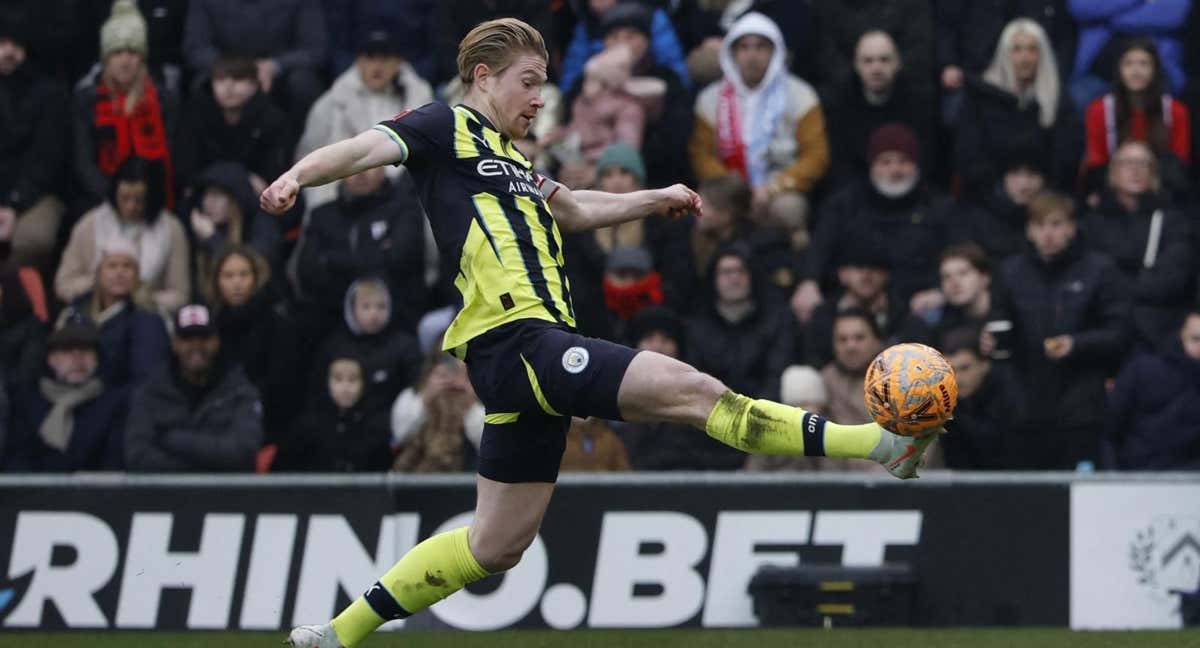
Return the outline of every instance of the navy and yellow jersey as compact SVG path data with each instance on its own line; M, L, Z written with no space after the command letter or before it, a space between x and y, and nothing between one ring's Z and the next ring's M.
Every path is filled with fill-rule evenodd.
M461 296L461 309L444 336L443 348L463 358L468 341L507 322L531 318L557 323L573 330L576 324L564 266L562 238L541 189L544 179L532 171L532 164L484 116L469 107L430 103L375 126L392 138L402 151L400 161L413 175L441 255L459 260L455 284Z

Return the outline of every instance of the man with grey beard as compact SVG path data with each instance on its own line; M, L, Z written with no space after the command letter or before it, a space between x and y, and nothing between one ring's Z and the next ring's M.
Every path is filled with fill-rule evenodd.
M938 254L949 243L950 202L923 185L918 140L910 126L895 122L881 125L870 136L867 147L868 175L831 196L819 212L815 235L801 271L801 280L792 298L792 309L800 323L807 324L826 293L836 284L835 262L843 248L866 241L885 255L881 262L890 271L892 303L907 304L913 312L929 311L940 306L943 299L938 289Z

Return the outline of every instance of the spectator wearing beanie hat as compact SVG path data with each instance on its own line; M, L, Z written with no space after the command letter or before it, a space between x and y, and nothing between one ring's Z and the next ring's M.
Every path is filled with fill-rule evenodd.
M101 28L100 63L76 86L74 100L75 171L87 208L102 201L109 179L126 159L135 156L161 163L165 171L162 190L168 209L174 206L174 177L170 151L178 109L175 95L151 79L147 64L148 47L146 22L132 0L115 0L111 16Z
M122 436L127 408L127 390L107 386L98 375L100 334L92 324L72 319L50 336L45 357L45 372L39 381L17 385L12 400L12 433L8 439L3 463L6 470L26 472L93 470L118 470L122 468Z
M61 199L68 142L62 125L67 119L67 93L61 85L47 77L27 61L26 39L30 36L24 14L10 9L0 14L0 103L6 106L4 127L0 135L0 246L11 245L11 255L7 262L14 267L44 261L52 252L64 211Z
M791 365L784 370L780 382L780 402L819 415L826 415L829 403L829 394L819 371L813 367L802 365ZM789 471L818 470L831 467L823 462L827 458L784 456L750 455L747 459L745 468L749 471Z
M143 381L166 359L168 348L167 334L162 318L141 308L134 299L139 287L137 250L129 240L117 237L106 242L101 248L92 289L79 296L60 314L59 325L75 320L86 321L98 327L100 331L101 376L108 385L126 385Z
M826 203L817 222L816 231L801 271L801 280L792 299L792 309L799 321L806 325L817 305L824 301L824 293L835 286L835 262L845 248L861 240L880 252L890 273L892 288L890 298L917 311L931 307L930 302L941 299L937 288L937 252L945 248L950 239L951 205L946 198L935 193L921 182L920 153L916 135L909 126L898 123L890 123L875 129L868 141L869 176L837 192Z

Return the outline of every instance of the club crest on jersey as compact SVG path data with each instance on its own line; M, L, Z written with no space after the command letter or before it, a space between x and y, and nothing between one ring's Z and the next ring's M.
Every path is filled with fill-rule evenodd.
M585 348L576 346L570 348L565 351L562 357L562 364L565 371L572 374L579 374L586 368L590 359L589 351Z

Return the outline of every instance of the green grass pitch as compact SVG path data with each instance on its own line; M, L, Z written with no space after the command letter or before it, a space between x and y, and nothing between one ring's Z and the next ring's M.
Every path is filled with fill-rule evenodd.
M1085 633L1059 629L908 629L862 630L853 629L817 630L709 630L513 631L478 633L446 632L408 632L379 634L369 639L361 648L808 648L1078 648L1179 648L1200 646L1200 630L1173 632L1121 632ZM217 647L236 648L279 647L283 633L236 633L198 632L186 633L82 632L46 633L6 632L0 635L0 648L43 646L54 648L186 648Z

